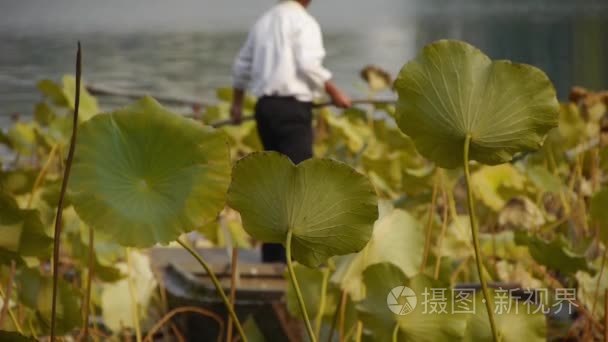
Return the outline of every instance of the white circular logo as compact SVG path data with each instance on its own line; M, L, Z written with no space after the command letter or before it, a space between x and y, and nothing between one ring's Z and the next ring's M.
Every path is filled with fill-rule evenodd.
M390 310L394 313L398 315L406 315L412 312L415 308L417 304L417 297L415 293L411 288L403 286L399 286L394 288L388 293L387 298L387 305Z

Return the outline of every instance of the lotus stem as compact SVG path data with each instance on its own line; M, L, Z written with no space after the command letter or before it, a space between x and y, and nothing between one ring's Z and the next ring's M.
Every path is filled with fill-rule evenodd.
M51 331L50 338L51 342L55 342L55 328L57 300L57 293L59 270L59 260L60 242L62 223L63 205L73 160L77 136L78 126L78 119L80 100L82 62L81 45L78 41L76 64L76 78L75 101L73 120L72 132L67 160L62 183L61 190L58 202L54 231L53 268L53 285L51 315Z
M295 290L298 301L310 339L312 342L316 342L317 340L308 315L304 301L293 267L291 256L291 250L292 232L293 231L289 230L287 235L286 244L286 260L289 274L293 287Z
M356 325L356 334L355 341L357 342L361 342L362 338L363 330L363 325L362 321L358 321Z
M322 270L323 275L322 282L321 297L319 303L319 308L315 320L315 335L320 340L320 333L322 322L323 315L325 310L326 302L326 295L328 283L329 274L329 270L326 268Z
M230 302L234 311L236 300L236 289L238 266L238 250L237 246L233 245L232 248L231 279ZM231 317L228 317L227 330L227 336L226 341L232 341L233 331L233 321Z
M140 324L139 311L136 292L135 291L135 287L133 283L133 279L131 278L132 266L132 262L130 254L130 248L127 248L126 252L126 256L128 269L128 275L127 279L130 295L133 318L136 334L136 338L137 342L142 342L142 336Z
M328 342L332 342L333 341L333 337L336 329L336 325L341 311L343 301L347 300L346 299L346 292L345 290L341 290L340 294L340 298L333 316L330 329L329 331L329 335L327 340Z
M430 205L427 223L427 228L424 248L423 255L423 259L420 268L420 273L424 273L428 259L430 251L431 242L432 234L432 227L433 219L435 212L439 182L436 174L434 180L431 203Z
M148 333L144 339L144 342L152 342L153 340L154 334L158 331L168 322L175 316L182 313L195 313L200 315L206 317L210 318L217 322L219 329L218 341L221 341L223 333L224 327L224 322L220 316L213 312L202 308L192 307L181 307L173 310L168 313L164 316L150 329ZM226 341L232 341L227 339Z
M36 332L36 330L33 325L33 319L31 316L28 320L28 326L30 330L30 332L33 338L37 341L39 340L39 338Z
M243 328L230 302L223 289L221 284L215 274L210 267L198 253L191 247L180 239L177 239L177 242L187 251L192 255L205 270L211 279L215 287L218 294L222 300L224 304L230 315L234 321L237 330L243 342L247 342L248 340Z
M11 261L11 265L7 285L7 289L6 294L0 285L0 296L3 300L3 306L0 312L0 330L7 312L13 324L19 333L23 334L22 329L14 313L10 307L10 297L12 296L12 292L13 282L16 270L16 266L15 261Z
M89 315L91 294L92 280L94 269L95 254L94 245L94 232L93 228L89 226L89 252L88 269L86 283L84 307L83 318L83 329L82 338L84 341L88 341L89 331Z
M605 246L605 248L602 257L600 270L596 284L594 299L592 306L591 312L591 316L593 316L595 312L595 308L598 301L599 294L600 290L601 280L603 275L606 262L608 255L608 246Z
M467 201L474 248L478 274L480 279L481 285L489 320L494 342L499 342L499 336L493 312L493 303L489 294L487 283L483 271L483 264L481 258L481 251L479 240L479 231L475 214L473 196L471 186L471 180L469 166L469 153L471 140L471 136L469 133L466 137L464 147L464 160L463 160L466 184L467 192Z
M394 329L393 328L392 338L392 342L398 342L398 339L399 325L400 324L396 323Z

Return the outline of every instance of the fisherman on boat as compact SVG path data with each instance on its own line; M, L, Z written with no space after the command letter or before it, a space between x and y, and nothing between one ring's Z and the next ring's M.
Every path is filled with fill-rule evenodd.
M313 156L312 101L324 91L329 95L335 105L342 108L351 107L351 100L331 81L332 75L323 65L325 54L321 29L317 21L307 10L311 0L283 0L268 11L255 23L249 34L234 63L233 74L234 95L231 111L231 116L234 122L239 123L242 119L244 94L247 89L259 98L255 110L258 132L265 149L279 152L287 156L296 164ZM285 262L285 249L279 244L264 244L262 250L263 262Z

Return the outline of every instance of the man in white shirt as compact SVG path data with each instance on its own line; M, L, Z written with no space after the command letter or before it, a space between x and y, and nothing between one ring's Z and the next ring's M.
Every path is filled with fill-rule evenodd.
M241 122L244 93L247 88L259 99L254 112L260 137L265 149L279 152L287 156L296 164L312 157L313 134L312 127L312 101L324 91L329 95L336 106L346 108L351 106L351 101L331 80L332 74L322 66L325 53L320 25L306 10L312 0L284 0L265 13L255 24L251 30L245 43L235 61L233 70L234 82L234 97L231 109L232 120L237 123ZM263 245L263 257L265 262L284 261L284 251L280 245Z

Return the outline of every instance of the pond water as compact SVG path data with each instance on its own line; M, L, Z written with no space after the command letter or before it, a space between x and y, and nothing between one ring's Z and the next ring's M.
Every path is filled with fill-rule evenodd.
M11 113L29 114L39 97L35 87L37 80L44 78L59 79L64 73L72 73L76 41L81 39L84 49L84 76L86 81L120 89L143 91L163 95L212 98L216 87L230 85L231 64L249 26L262 11L277 0L103 0L21 0L17 1L0 1L0 126L7 125ZM323 26L328 54L326 64L334 72L337 82L354 95L363 93L358 73L364 65L373 64L383 67L394 74L426 44L441 38L461 39L476 45L494 58L506 59L533 64L546 71L555 84L561 98L565 97L573 84L597 89L608 88L608 1L532 0L507 1L503 0L314 0L311 10ZM101 103L107 108L120 105L122 100L105 100Z

